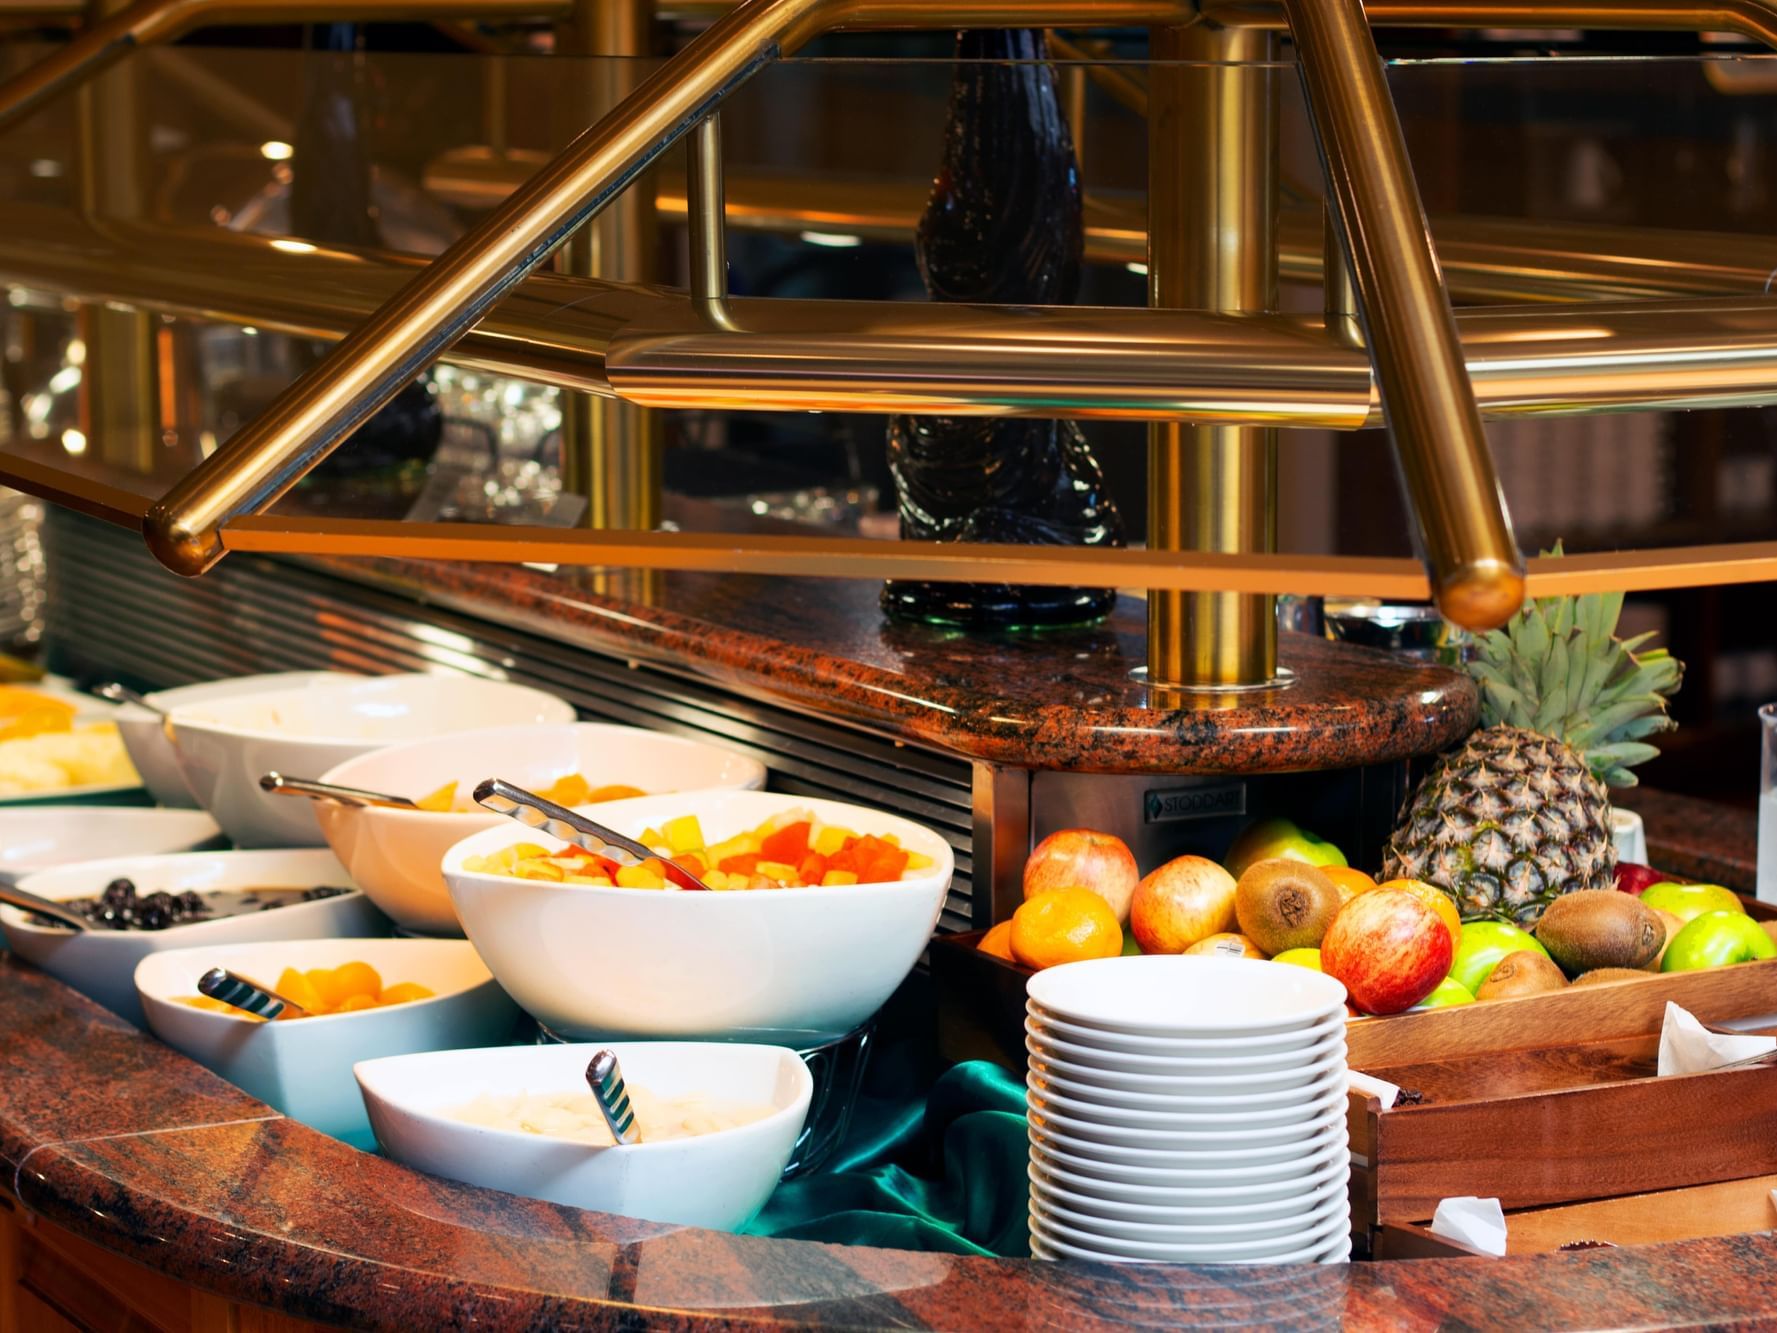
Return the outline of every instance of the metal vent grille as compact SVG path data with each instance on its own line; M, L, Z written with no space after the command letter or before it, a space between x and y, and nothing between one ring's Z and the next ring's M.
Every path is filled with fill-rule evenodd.
M713 682L626 660L400 597L307 566L236 554L201 580L178 580L154 562L135 534L67 512L52 509L43 531L49 581L46 638L55 668L75 674L117 674L157 689L234 674L326 667L365 671L454 671L537 686L569 700L588 719L627 723L722 744L767 764L773 790L873 805L915 819L937 830L955 850L956 874L938 929L957 932L971 927L971 770L968 761L897 742L862 729L803 715Z

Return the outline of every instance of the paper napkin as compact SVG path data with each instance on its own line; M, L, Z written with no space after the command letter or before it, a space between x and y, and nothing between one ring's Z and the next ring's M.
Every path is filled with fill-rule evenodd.
M1352 1090L1376 1097L1385 1111L1393 1107L1401 1091L1399 1087L1380 1079L1354 1071L1348 1071L1349 1085Z
M1706 1072L1733 1061L1745 1059L1777 1049L1777 1037L1767 1036L1723 1034L1709 1030L1689 1012L1669 1000L1666 1006L1660 1042L1657 1073L1661 1076Z
M1460 1242L1480 1252L1497 1257L1505 1256L1507 1247L1507 1225L1498 1199L1463 1196L1443 1199L1438 1205L1430 1229L1433 1234Z

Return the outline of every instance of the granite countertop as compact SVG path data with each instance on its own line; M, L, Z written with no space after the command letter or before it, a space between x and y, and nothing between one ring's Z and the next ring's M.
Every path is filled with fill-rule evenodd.
M1350 767L1438 751L1468 732L1478 716L1477 691L1465 675L1342 643L1290 633L1280 635L1280 664L1295 674L1287 688L1193 696L1190 707L1154 706L1136 670L1145 663L1145 606L1126 595L1103 625L1052 631L987 634L886 621L878 607L879 583L678 573L648 574L471 563L330 559L314 562L333 572L399 590L403 595L610 653L736 683L794 706L859 721L884 734L994 764L1083 772L1255 773Z
M1090 1329L1248 1323L1300 1328L1646 1328L1777 1319L1777 1233L1541 1256L1238 1269L1033 1263L734 1236L579 1211L434 1179L347 1147L279 1115L31 967L0 954L0 1180L26 1208L94 1243L228 1298L314 1320L384 1329L747 1326ZM1726 856L1743 870L1751 866L1752 815L1735 811L1715 823ZM1655 792L1642 801L1650 822L1684 814Z

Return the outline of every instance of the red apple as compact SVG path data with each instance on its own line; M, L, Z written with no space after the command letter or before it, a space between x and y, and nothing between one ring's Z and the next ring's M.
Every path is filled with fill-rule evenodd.
M1321 943L1323 970L1343 983L1357 1008L1370 1014L1392 1014L1408 1010L1432 993L1450 971L1454 953L1450 934L1437 912L1412 894L1396 890L1381 889L1356 896L1338 912Z
M1063 887L1082 887L1103 897L1121 924L1128 924L1130 903L1140 876L1136 860L1124 841L1112 835L1085 829L1066 829L1051 834L1039 843L1028 858L1023 873L1023 895L1026 900L1040 892Z
M1202 857L1187 854L1166 863L1138 882L1130 906L1130 927L1143 952L1176 954L1213 935L1235 930L1236 880L1220 864Z
M1624 861L1618 861L1615 872L1615 887L1620 891L1637 895L1653 884L1669 881L1672 877L1645 865Z

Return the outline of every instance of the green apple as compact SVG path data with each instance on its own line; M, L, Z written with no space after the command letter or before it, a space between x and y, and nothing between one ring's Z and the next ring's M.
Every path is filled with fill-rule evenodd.
M1712 968L1743 962L1777 957L1777 941L1741 910L1705 912L1693 918L1671 938L1661 964L1662 973Z
M1514 925L1500 921L1485 920L1464 923L1449 975L1473 996L1504 956L1516 951L1530 950L1548 957L1547 951L1534 936Z
M1143 952L1132 931L1125 930L1121 956L1138 956Z
M1641 901L1650 908L1669 912L1687 923L1702 914L1716 911L1742 913L1744 909L1737 895L1723 886L1708 884L1683 884L1672 882L1662 882L1650 886L1638 895Z
M1425 1010L1475 1003L1475 995L1453 977L1446 976L1427 997L1408 1011Z
M1317 866L1347 866L1348 862L1342 851L1333 844L1283 818L1269 818L1252 823L1238 835L1224 859L1224 867L1238 879L1248 867L1260 861L1272 859L1291 859Z
M1288 949L1274 955L1271 961L1299 966L1322 972L1321 952L1318 948L1310 947Z

